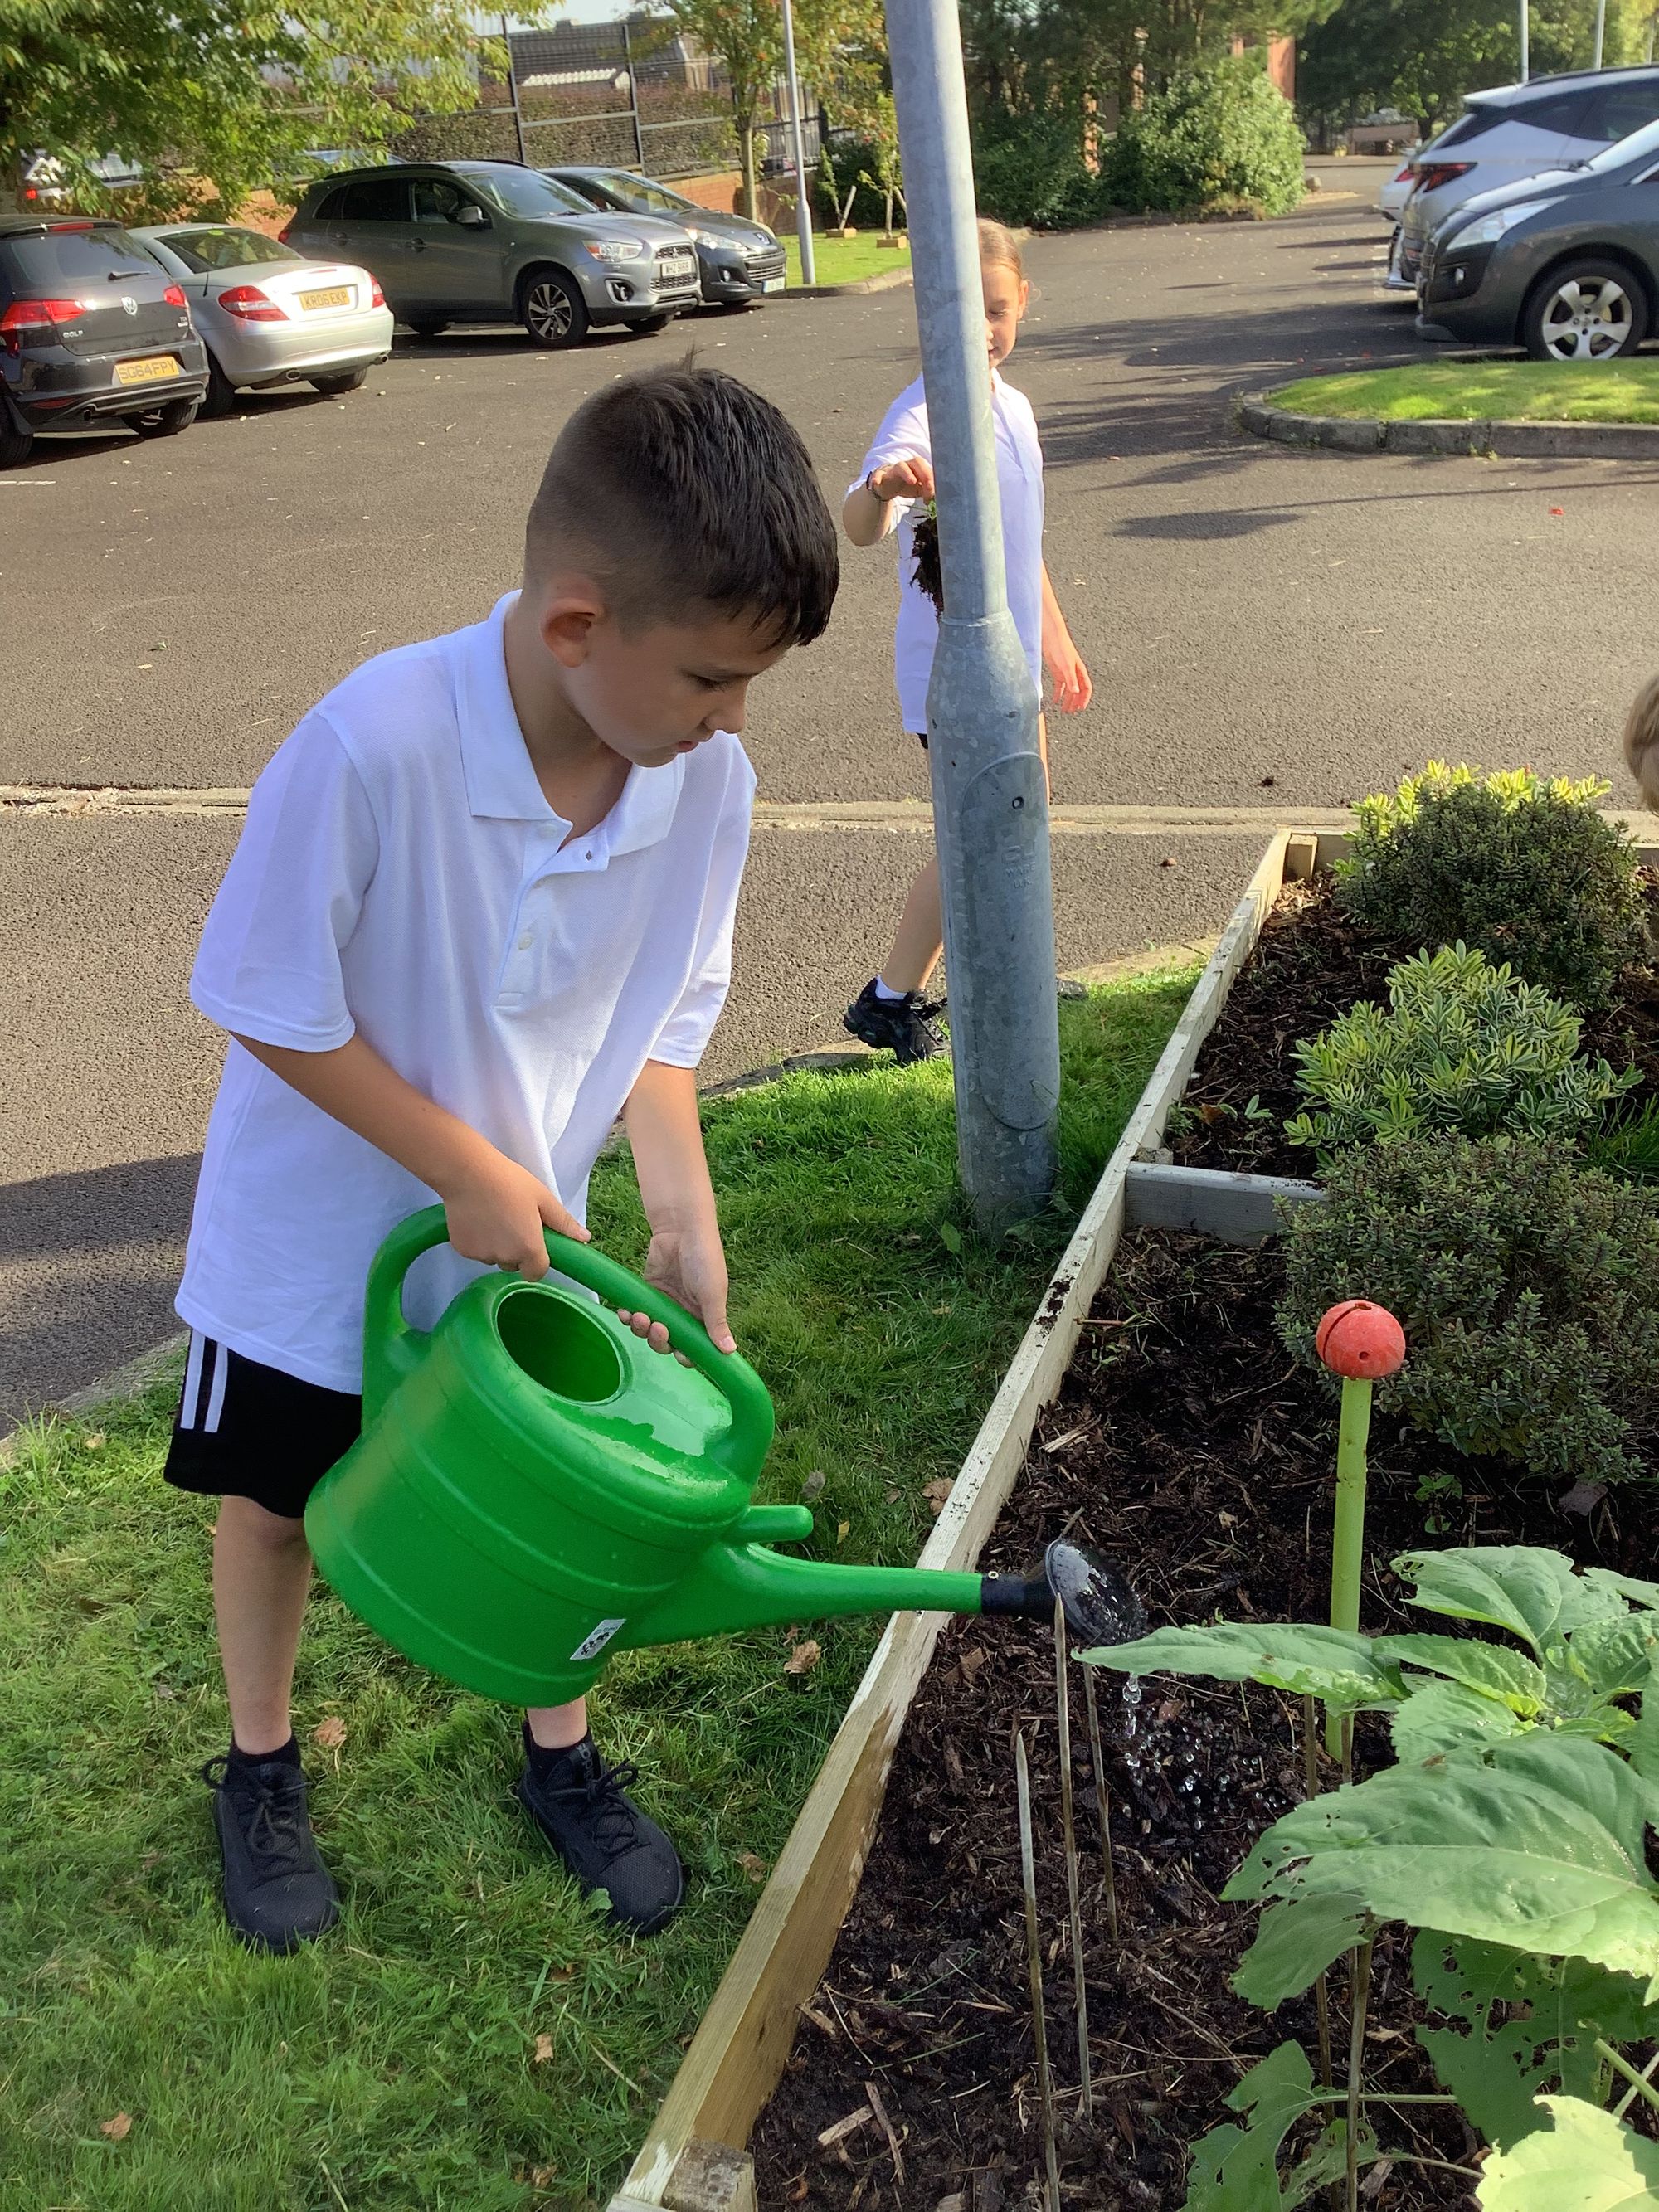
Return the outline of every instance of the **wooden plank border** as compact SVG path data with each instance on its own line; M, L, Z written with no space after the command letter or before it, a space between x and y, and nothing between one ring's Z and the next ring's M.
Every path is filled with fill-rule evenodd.
M908 1708L947 1615L907 1613L891 1616L737 1948L611 2212L674 2204L677 2166L714 2144L739 2151L780 2077L796 2032L799 2008L817 1986L860 1876L876 1826L889 1770ZM1022 1467L1038 1413L1057 1391L1125 1222L1127 1170L1139 1154L1157 1147L1169 1109L1183 1091L1201 1047L1285 881L1289 828L1274 833L1123 1132L994 1399L918 1563L927 1568L972 1569ZM1304 836L1295 858L1306 869Z

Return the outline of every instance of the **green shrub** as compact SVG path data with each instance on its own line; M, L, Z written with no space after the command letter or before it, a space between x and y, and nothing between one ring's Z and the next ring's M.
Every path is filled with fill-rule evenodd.
M1195 211L1220 204L1255 203L1266 215L1286 214L1298 204L1304 194L1304 146L1292 107L1251 58L1231 57L1211 66L1182 75L1125 116L1103 158L1099 185L1104 197L1131 211Z
M1632 841L1594 810L1609 787L1595 780L1544 781L1526 768L1477 779L1478 771L1431 761L1422 776L1407 777L1394 795L1373 794L1358 804L1350 857L1336 866L1338 902L1356 921L1406 947L1431 949L1461 941L1511 965L1519 975L1587 1008L1606 1003L1620 969L1642 953L1641 905Z
M1101 219L1110 209L1101 179L1084 162L1081 125L1078 119L1050 115L997 113L981 117L975 129L975 171L979 212L1008 224L1051 229L1075 227Z
M1285 1242L1288 1283L1276 1317L1285 1343L1303 1364L1317 1368L1313 1334L1330 1304L1356 1295L1384 1304L1401 1322L1409 1347L1405 1368L1382 1389L1383 1402L1416 1427L1468 1454L1501 1456L1537 1474L1611 1480L1644 1473L1632 1445L1651 1436L1659 1416L1659 1196L1576 1167L1565 1146L1526 1139L1443 1138L1344 1148L1329 1163L1327 1200L1291 1211Z
M1591 1062L1578 1051L1581 1022L1565 1003L1461 944L1401 963L1389 974L1389 1012L1367 1000L1358 1004L1322 1036L1296 1046L1298 1090L1321 1110L1298 1115L1285 1124L1291 1142L1318 1148L1450 1131L1473 1137L1500 1133L1572 1139L1601 1117L1610 1102L1642 1080L1639 1069L1617 1074L1604 1059Z

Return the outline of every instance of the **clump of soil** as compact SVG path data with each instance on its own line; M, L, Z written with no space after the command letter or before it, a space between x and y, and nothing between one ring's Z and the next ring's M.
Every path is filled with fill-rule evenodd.
M860 2206L988 2212L1035 2202L1043 2165L1027 1982L1012 1741L1023 1731L1030 1756L1048 2045L1061 2119L1060 2159L1066 2212L1176 2212L1184 2199L1188 2146L1214 2124L1244 2070L1289 2034L1317 2051L1311 1997L1266 2017L1231 1994L1228 1980L1255 1929L1254 1909L1220 1903L1218 1892L1265 1827L1303 1794L1300 1704L1259 1687L1097 1673L1121 1940L1110 1936L1080 1668L1071 1671L1095 2125L1081 2123L1060 1807L1052 1640L1035 1625L966 1620L948 1626L908 1716L864 1881L755 2142L762 2208ZM1320 1380L1291 1365L1272 1327L1283 1273L1278 1254L1145 1231L1127 1240L983 1562L988 1571L1024 1569L1061 1529L1106 1553L1139 1588L1152 1622L1327 1618L1335 1405ZM1540 1542L1640 1573L1650 1565L1636 1507L1613 1494L1589 1522L1565 1520L1545 1487L1398 1431L1380 1414L1373 1433L1365 1626L1429 1626L1403 1607L1389 1559L1424 1543ZM1407 1932L1395 1929L1378 1942L1367 2044L1368 2088L1422 2092L1437 2087L1413 2039ZM1468 2167L1477 2142L1449 2108L1405 2106L1380 2118L1384 2147ZM1367 2201L1380 2212L1443 2212L1468 2204L1469 2182L1456 2173L1401 2161ZM1341 1970L1331 1981L1332 2034L1340 2071L1349 2033ZM1361 1722L1360 1769L1388 1757L1380 1723ZM864 2107L870 2117L825 2147L817 2139Z
M1310 1179L1317 1173L1313 1152L1286 1141L1282 1125L1306 1103L1296 1088L1295 1046L1318 1034L1361 999L1387 1005L1387 974L1402 956L1400 947L1357 927L1339 909L1328 872L1284 887L1206 1042L1165 1139L1176 1158L1184 1164ZM1659 975L1649 968L1627 969L1613 1005L1583 1021L1581 1048L1592 1057L1603 1056L1616 1068L1637 1065L1644 1079L1625 1103L1634 1111L1659 1091ZM1644 869L1641 879L1653 930L1659 930L1659 872Z

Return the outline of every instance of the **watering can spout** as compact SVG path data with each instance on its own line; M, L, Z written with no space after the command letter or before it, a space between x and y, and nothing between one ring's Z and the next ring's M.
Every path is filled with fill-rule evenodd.
M710 1547L695 1575L615 1638L619 1648L655 1645L781 1623L907 1611L1015 1615L1048 1621L1060 1598L1070 1636L1091 1645L1131 1640L1145 1627L1140 1603L1122 1577L1095 1554L1062 1540L1049 1544L1040 1571L1028 1577L913 1568L847 1565L794 1558L773 1550L758 1536L799 1537L810 1532L811 1517L802 1508L757 1508L746 1516L733 1540Z

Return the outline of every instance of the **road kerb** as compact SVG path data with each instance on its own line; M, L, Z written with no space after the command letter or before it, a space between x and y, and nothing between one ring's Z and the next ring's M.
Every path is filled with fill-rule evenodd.
M1659 425L1438 418L1408 420L1319 416L1276 406L1266 392L1242 394L1236 409L1240 427L1250 434L1280 442L1350 453L1601 459L1659 460Z

